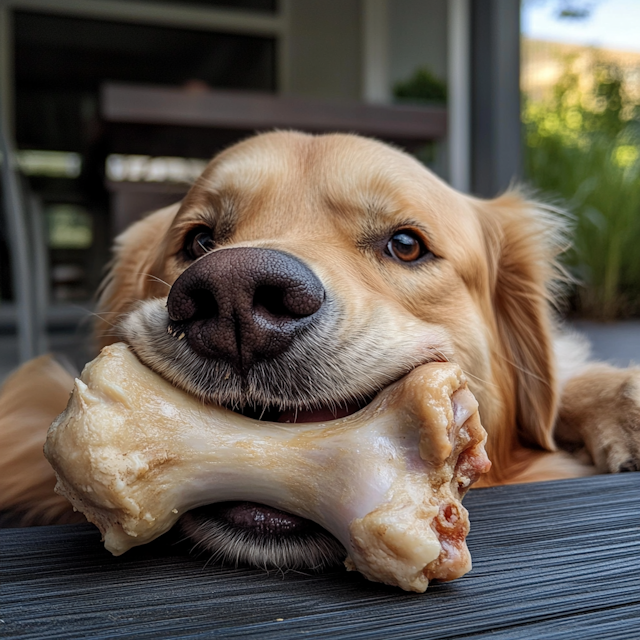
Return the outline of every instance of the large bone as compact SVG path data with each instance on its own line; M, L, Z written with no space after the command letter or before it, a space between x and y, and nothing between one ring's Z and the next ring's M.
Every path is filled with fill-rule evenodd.
M207 406L174 387L140 363L123 343L105 348L99 357L87 365L74 389L67 408L50 427L44 452L59 477L56 489L103 532L105 547L115 555L150 541L167 531L185 511L210 503L235 500L259 502L313 520L333 534L348 549L347 568L356 569L371 579L422 593L431 579L449 580L461 576L472 567L465 541L469 516L459 500L473 482L491 466L484 451L485 433L478 418L477 405L458 366L438 363L421 366L379 394L369 406L351 416L324 423L290 425L253 420L217 406Z

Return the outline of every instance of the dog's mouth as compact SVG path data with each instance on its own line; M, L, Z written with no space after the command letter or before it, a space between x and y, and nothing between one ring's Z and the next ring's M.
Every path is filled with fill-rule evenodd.
M184 515L181 521L183 531L195 544L195 550L210 554L211 560L225 564L258 566L267 570L271 568L295 570L319 570L338 563L345 559L346 552L340 543L330 534L317 524L309 520L266 505L243 501L210 504L193 510ZM234 411L254 420L293 424L335 421L354 414L369 404L373 399L374 395L366 398L317 407L312 409L300 407L282 409L275 406L248 406Z
M194 542L194 550L209 555L209 561L215 563L252 566L264 569L318 571L341 563L346 558L346 551L339 541L319 525L305 518L259 503L243 501L210 504L190 511L181 518L182 531ZM226 408L254 420L291 424L316 423L336 421L354 414L368 406L386 386L363 398L337 402L312 408L302 406L283 408L272 405L246 405L240 408L232 406Z
M231 408L235 412L255 420L282 423L310 423L331 421L347 417L361 410L371 402L374 396L374 395L358 400L352 400L314 408L296 407L282 409L275 406L247 406L241 409Z

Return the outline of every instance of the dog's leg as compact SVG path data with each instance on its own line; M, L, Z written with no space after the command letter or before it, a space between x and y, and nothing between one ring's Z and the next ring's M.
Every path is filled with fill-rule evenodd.
M63 523L84 520L79 514L74 514L68 501L54 493L55 477L52 469L44 457L43 448L48 427L53 420L66 406L73 383L73 377L51 356L43 356L25 364L9 377L0 391L0 511L15 514L14 520L23 525Z
M560 404L555 429L555 439L561 447L573 452L575 457L595 465L596 470L601 473L640 470L640 368L619 369L607 364L589 362L589 343L585 336L569 333L558 337L555 346L560 386Z
M582 447L593 461L599 472L640 471L640 368L618 369L606 364L594 363L586 366L577 374L568 380L563 388L556 428L556 439L561 446L579 451Z

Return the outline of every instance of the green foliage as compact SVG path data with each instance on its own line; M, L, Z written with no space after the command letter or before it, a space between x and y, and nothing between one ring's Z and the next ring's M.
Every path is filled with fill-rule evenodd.
M446 103L447 97L447 90L446 83L435 76L429 69L423 67L417 69L411 77L407 80L396 84L393 91L395 97L404 101Z
M568 207L574 218L573 246L565 256L567 266L577 279L576 306L583 315L601 319L611 319L640 312L640 107L626 94L621 70L614 65L598 61L593 66L593 85L588 90L581 87L581 78L572 71L572 60L567 60L565 71L551 98L544 102L525 102L524 117L526 144L526 170L530 180L542 194Z
M426 67L417 68L410 78L405 81L396 83L393 89L393 94L396 101L404 103L445 105L447 98L447 90L446 83L438 78ZM426 166L433 168L437 155L437 143L432 141L425 144L414 152L415 157Z

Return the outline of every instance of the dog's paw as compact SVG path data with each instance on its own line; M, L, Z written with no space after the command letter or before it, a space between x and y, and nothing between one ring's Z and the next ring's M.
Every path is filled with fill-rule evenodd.
M556 438L561 447L574 448L584 447L599 472L615 472L640 471L640 368L619 369L603 364L594 364L567 382L562 393L556 430Z

